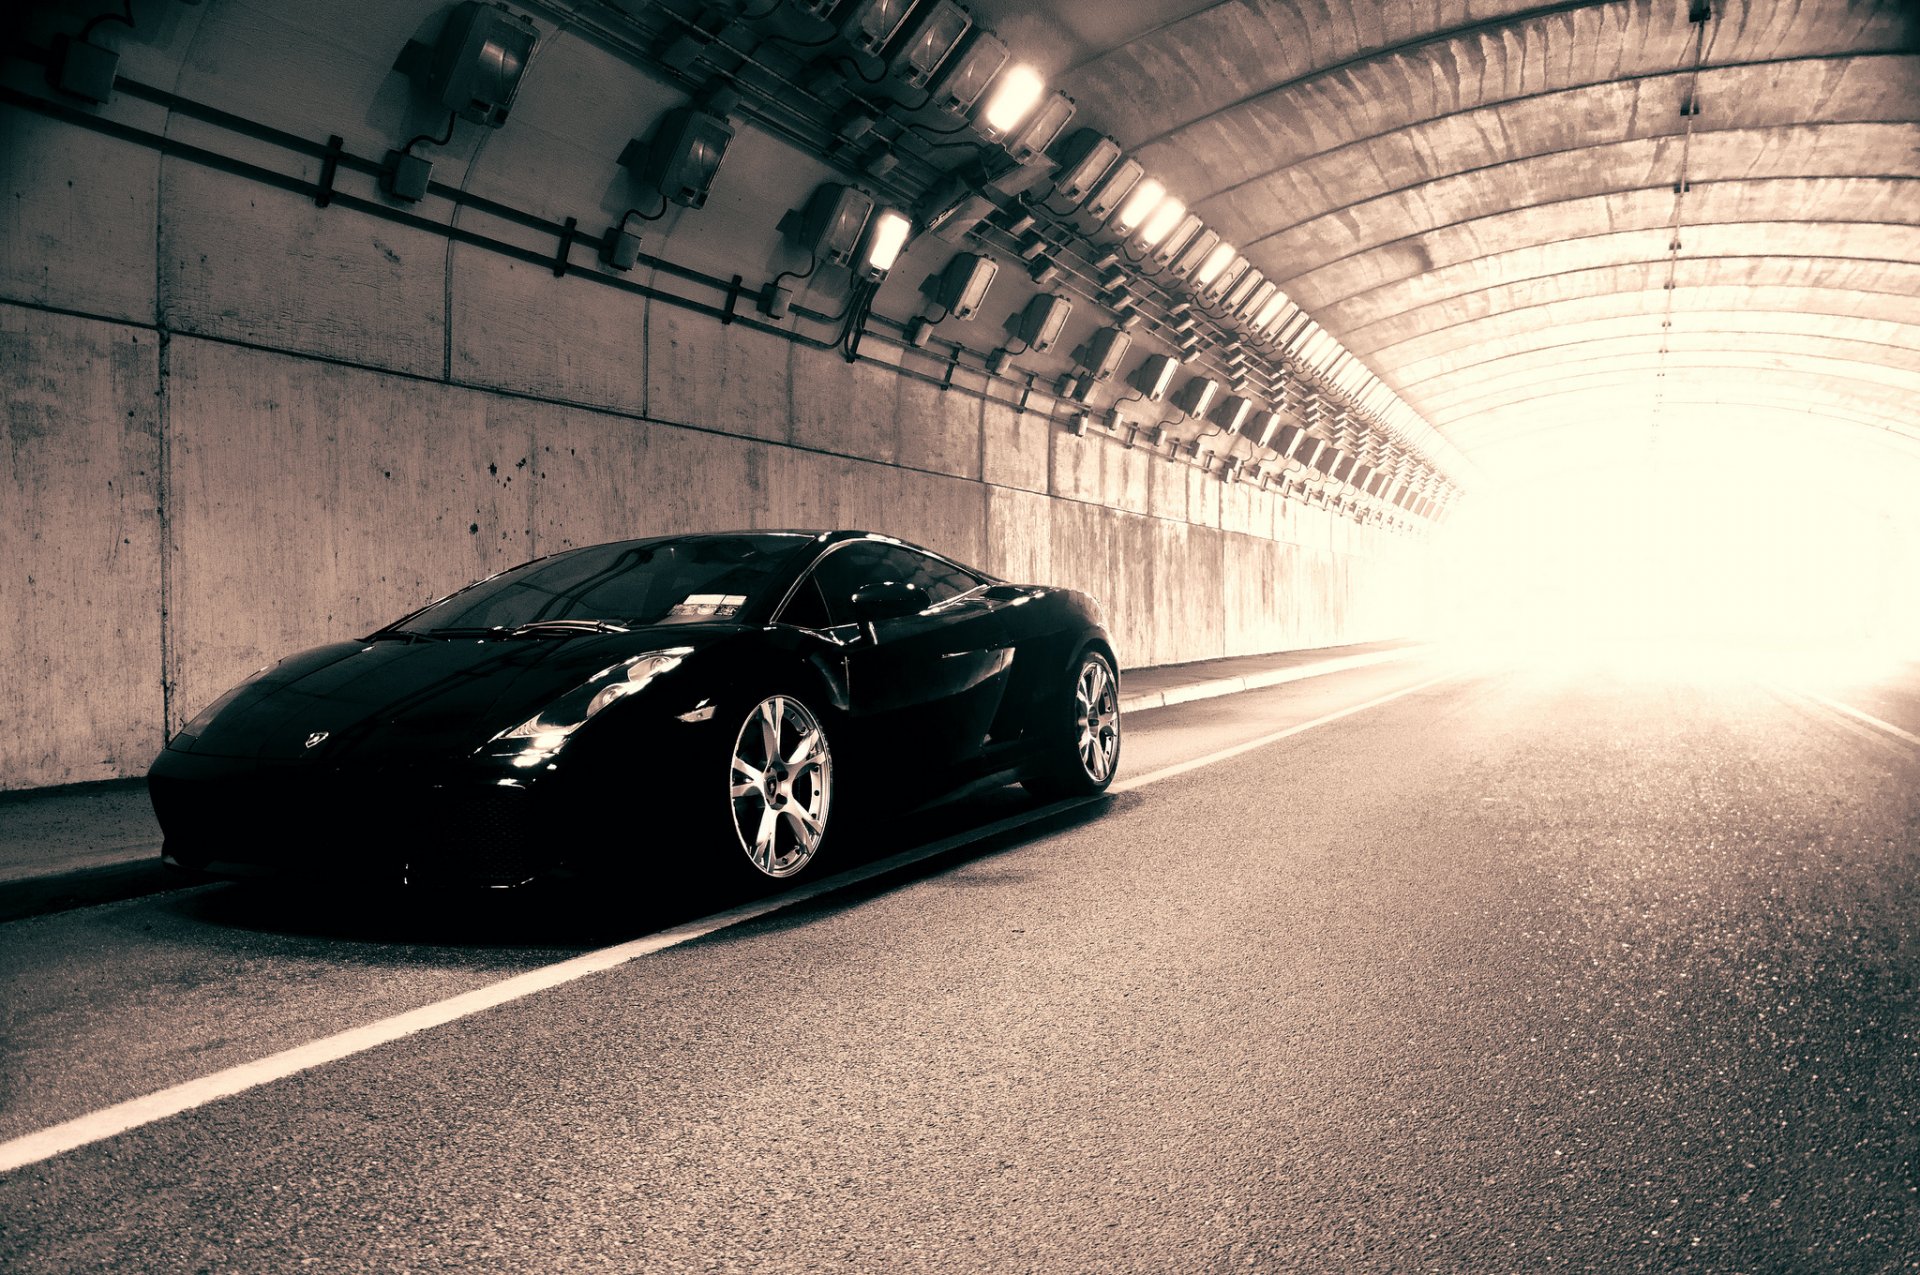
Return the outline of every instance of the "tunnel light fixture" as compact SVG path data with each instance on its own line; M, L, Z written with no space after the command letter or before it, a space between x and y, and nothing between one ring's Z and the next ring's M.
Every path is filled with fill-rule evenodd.
M1182 253L1188 243L1201 232L1202 222L1196 214L1186 213L1163 235L1156 241L1147 241L1144 237L1147 230L1153 227L1154 218L1150 218L1147 227L1143 228L1143 243L1150 243L1150 249L1146 254L1145 261L1148 266L1158 269L1166 267Z
M723 117L694 106L684 106L668 112L659 123L650 142L630 144L621 160L635 170L645 184L659 191L669 201L695 210L703 206L735 132L729 122Z
M1024 126L1019 128L1006 143L1006 150L1015 163L1024 165L1051 146L1072 119L1076 109L1075 101L1063 92L1056 92L1045 99Z
M1169 354L1155 354L1146 359L1134 372L1129 381L1148 401L1157 402L1164 398L1181 367L1180 362Z
M1038 71L1030 65L1022 63L1007 68L996 78L987 94L977 120L977 129L986 140L994 142L1004 138L1033 112L1045 91L1045 81Z
M1057 204L1068 205L1078 204L1120 157L1121 149L1117 141L1093 128L1081 128L1068 137L1061 145L1055 157L1059 165L1049 199Z
M858 52L877 58L902 26L912 6L912 0L854 0L847 8L841 23L842 33Z
M846 266L851 264L874 209L874 202L870 196L852 187L830 182L819 188L810 200L804 213L802 234L804 246L809 249L818 266Z
M1201 417L1205 415L1220 390L1220 381L1204 376L1194 376L1185 383L1173 399L1173 404L1188 416Z
M891 208L880 208L870 217L861 252L861 277L868 282L876 283L885 278L900 256L912 229L911 219L904 212Z
M1273 324L1290 301L1284 293L1279 291L1277 285L1271 295L1255 312L1252 325L1255 330L1263 332Z
M1022 313L1018 328L1018 336L1024 341L1031 352L1044 353L1056 344L1071 312L1071 302L1067 297L1056 294L1041 294L1033 297Z
M1222 308L1232 315L1238 315L1265 278L1264 273L1258 269L1249 267L1245 269L1238 275L1237 280L1224 290L1221 302Z
M1236 313L1247 320L1249 328L1258 328L1257 316L1265 311L1271 300L1278 292L1278 286L1271 281L1262 279L1236 309Z
M1172 233L1188 217L1185 202L1171 195L1165 195L1145 218L1141 225L1137 241L1143 249L1151 249L1169 237ZM1193 218L1193 226L1197 228L1199 219Z
M1193 282L1198 288L1205 289L1218 278L1237 255L1237 250L1231 243L1220 241L1216 239L1215 243L1210 246L1205 256L1193 273Z
M972 27L972 19L967 10L953 0L936 0L923 11L919 21L904 39L889 68L894 77L910 88L923 88Z
M971 320L977 313L997 275L998 263L986 254L958 253L950 260L940 276L935 295L935 301L947 310L947 317L961 321Z
M1204 282L1198 291L1199 299L1205 304L1214 305L1233 288L1249 268L1248 259L1236 252L1227 262L1214 273L1210 282Z
M1223 397L1209 414L1210 419L1220 426L1227 435L1237 435L1252 411L1252 401L1246 397L1236 394Z
M1133 188L1144 173L1143 167L1136 159L1124 158L1110 168L1089 196L1082 212L1097 222L1104 222Z
M1220 243L1220 236L1214 230L1201 228L1166 269L1175 279L1192 275L1209 260Z
M1108 223L1109 231L1124 240L1156 209L1166 196L1166 189L1163 183L1153 177L1144 177L1135 184Z
M1098 330L1090 337L1080 360L1094 382L1105 382L1115 375L1131 344L1131 339L1124 330L1117 327L1106 327Z
M454 7L432 47L410 40L396 64L422 90L460 118L496 129L505 123L539 34L533 23L501 6L465 0Z
M972 108L1009 58L1009 48L989 31L975 29L966 43L962 52L951 59L929 96L928 105L953 115L963 115Z
M1263 449L1270 448L1276 435L1284 423L1284 415L1279 411L1270 409L1263 413L1257 425L1249 431L1249 435L1258 447Z

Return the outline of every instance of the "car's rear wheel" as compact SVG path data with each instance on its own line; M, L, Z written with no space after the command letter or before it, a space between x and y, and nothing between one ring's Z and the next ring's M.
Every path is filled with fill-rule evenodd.
M735 841L749 876L767 880L787 880L804 872L813 862L826 834L833 793L833 763L827 736L817 716L798 697L777 694L764 697L747 711L732 744L729 791Z
M1075 671L1069 705L1072 716L1068 729L1058 731L1035 771L1023 781L1028 790L1045 799L1092 795L1104 791L1112 782L1120 757L1121 729L1117 680L1110 660L1097 649L1082 654Z

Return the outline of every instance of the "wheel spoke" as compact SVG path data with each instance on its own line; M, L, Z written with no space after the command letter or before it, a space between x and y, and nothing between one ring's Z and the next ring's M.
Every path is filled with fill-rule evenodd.
M760 720L762 739L766 760L770 764L780 757L779 743L780 721L784 708L784 701L776 697L763 703L760 710Z
M754 846L755 859L763 868L772 869L779 814L770 807L763 807Z
M815 756L820 735L819 730L813 729L804 734L787 759L787 764L791 769L798 770L811 763Z
M812 821L810 813L797 806L790 806L780 813L787 821L795 839L796 845L803 850L810 847L819 834L819 825Z

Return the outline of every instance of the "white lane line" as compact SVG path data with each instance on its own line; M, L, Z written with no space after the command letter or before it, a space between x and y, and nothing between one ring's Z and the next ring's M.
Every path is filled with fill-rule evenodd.
M1836 712L1850 717L1915 746L1920 747L1920 736L1848 705L1800 687L1784 687L1794 693L1817 702Z
M1029 811L832 876L778 896L740 905L632 941L591 952L465 993L92 1112L0 1144L0 1173L15 1170L251 1089L576 980L797 905L1004 832L1057 815L1073 807L1056 804L1037 812ZM1118 783L1108 791L1122 793L1227 759L1409 695L1457 675L1450 673L1251 741Z
M1165 767L1131 779L1115 783L1108 791L1122 793L1234 757L1420 691L1457 676L1457 673L1449 672L1414 685L1279 731L1197 758Z

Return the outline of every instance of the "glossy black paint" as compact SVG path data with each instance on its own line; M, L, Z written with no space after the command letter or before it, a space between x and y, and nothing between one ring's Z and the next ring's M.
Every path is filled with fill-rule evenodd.
M897 614L905 589L872 590L848 623L812 627L783 622L823 558L850 545L901 546L901 542L857 532L810 533L790 562L728 618L608 631L439 639L406 634L406 619L366 639L331 643L288 657L242 689L193 735L177 735L153 765L148 780L171 864L216 875L308 873L397 881L508 886L547 876L692 865L704 857L741 853L731 840L726 782L733 739L749 708L767 694L797 695L822 719L836 764L833 828L852 814L905 809L986 777L1019 777L1073 731L1072 679L1085 649L1114 654L1094 600L1072 590L1005 583L972 571L966 591L911 614ZM678 666L591 717L550 754L497 738L623 660L665 649L685 652ZM968 569L932 554L941 568Z

